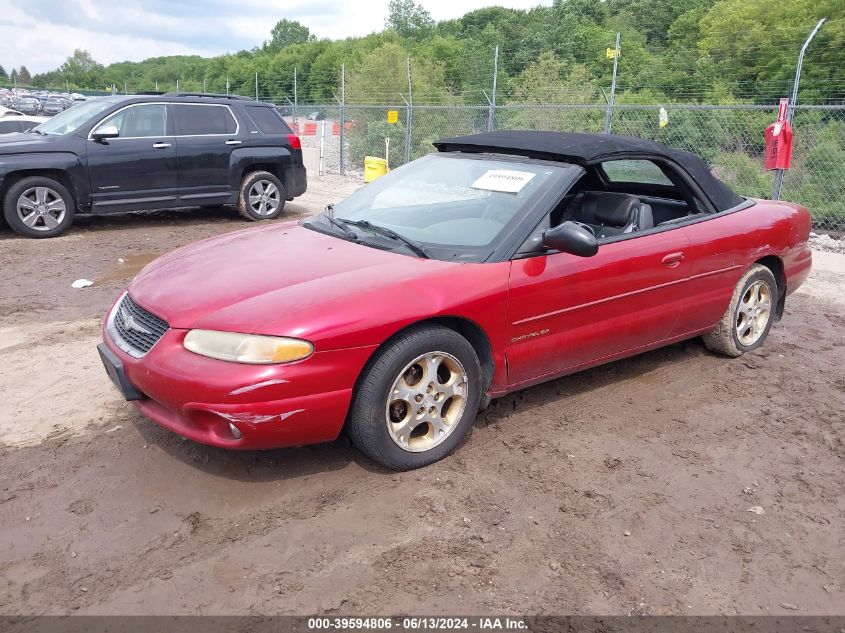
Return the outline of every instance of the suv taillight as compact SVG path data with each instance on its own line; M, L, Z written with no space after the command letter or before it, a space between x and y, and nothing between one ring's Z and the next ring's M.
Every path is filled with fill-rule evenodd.
M295 134L288 134L288 138L291 149L301 149L301 142L299 136Z

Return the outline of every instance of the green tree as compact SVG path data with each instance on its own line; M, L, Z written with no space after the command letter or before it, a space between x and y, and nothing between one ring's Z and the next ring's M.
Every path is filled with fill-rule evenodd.
M292 45L305 43L314 40L315 36L310 32L309 28L303 25L299 22L286 19L282 19L276 23L271 32L271 38L269 42L265 42L265 49L273 52L278 51Z
M59 69L57 74L76 87L100 87L104 82L102 76L103 66L97 63L93 58L89 52L82 49L75 49L73 55L67 58Z
M384 24L387 28L393 30L402 37L411 38L421 38L428 34L433 28L435 23L430 14L422 5L418 5L412 0L390 0L388 16Z
M7 82L9 78L9 77L5 69L1 64L0 67L0 82Z
M32 77L30 73L26 67L22 65L18 72L18 80L21 84L28 85L32 83Z
M9 80L11 83L15 83L18 77L18 71L14 68L12 68L12 70L9 75Z

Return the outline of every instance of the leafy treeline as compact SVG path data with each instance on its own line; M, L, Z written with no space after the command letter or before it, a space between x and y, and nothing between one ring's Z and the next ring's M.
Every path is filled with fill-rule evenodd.
M523 10L490 7L471 12L458 19L435 22L423 7L410 0L392 0L383 32L337 41L316 39L306 26L283 18L273 29L271 39L252 50L214 57L170 56L103 66L79 49L59 69L32 77L33 85L103 90L113 85L134 92L180 88L186 90L226 91L254 96L257 72L260 97L280 101L293 96L295 67L300 102L333 102L338 94L341 63L346 67L346 94L348 103L401 103L401 95L407 95L406 58L411 57L415 103L485 103L491 91L494 48L499 45L498 99L500 103L602 103L611 83L612 62L606 50L613 47L616 31L621 32L621 54L619 60L619 101L624 102L693 102L726 103L740 101L770 103L788 93L801 43L820 17L828 19L808 54L801 86L801 100L805 103L845 98L845 1L833 0L555 0L552 6Z

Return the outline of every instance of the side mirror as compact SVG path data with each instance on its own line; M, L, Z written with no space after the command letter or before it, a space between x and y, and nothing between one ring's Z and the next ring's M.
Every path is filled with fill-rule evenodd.
M91 135L94 140L101 140L106 139L115 138L119 137L119 131L117 127L113 125L103 125L94 130Z
M545 247L583 257L590 257L596 254L598 249L597 238L588 229L573 222L567 221L544 232L542 242Z

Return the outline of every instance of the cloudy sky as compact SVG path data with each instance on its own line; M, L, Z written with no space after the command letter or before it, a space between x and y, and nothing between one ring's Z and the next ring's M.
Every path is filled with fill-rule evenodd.
M90 51L96 60L104 64L125 60L141 60L147 57L180 54L214 55L252 48L268 38L271 28L281 18L298 20L309 27L318 37L337 38L365 34L382 29L387 11L388 0L369 0L361 3L338 0L3 0L0 12L0 64L8 70L24 64L33 74L56 68L78 47ZM540 4L550 4L552 0L421 0L435 19L453 18L475 9L493 4L517 8L526 8Z

